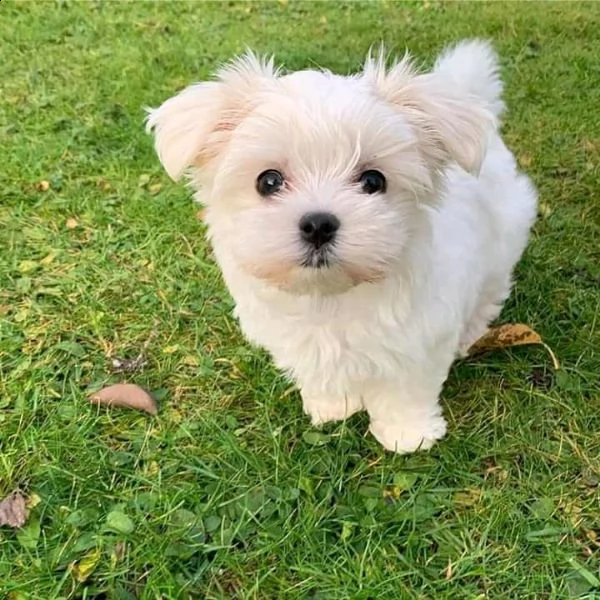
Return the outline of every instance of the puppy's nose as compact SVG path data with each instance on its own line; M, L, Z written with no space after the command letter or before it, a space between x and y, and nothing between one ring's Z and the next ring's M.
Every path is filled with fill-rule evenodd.
M325 244L332 241L335 237L336 233L340 226L340 222L336 216L330 213L322 212L315 212L304 215L299 222L299 226L302 237L305 241L319 248Z

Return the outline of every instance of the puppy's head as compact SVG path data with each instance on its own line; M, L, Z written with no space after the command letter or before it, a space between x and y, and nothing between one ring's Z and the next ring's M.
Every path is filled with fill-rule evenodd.
M214 81L191 86L150 113L147 126L155 132L157 152L168 174L175 180L187 173L207 207L206 217L217 258L233 262L249 274L292 293L339 293L362 283L381 280L402 265L403 254L423 217L422 207L435 200L440 173L452 160L468 172L477 172L484 157L490 114L475 102L462 96L434 73L416 74L407 58L387 69L382 58L369 58L362 73L345 78L326 71L303 71L280 75L272 63L248 54L220 70Z

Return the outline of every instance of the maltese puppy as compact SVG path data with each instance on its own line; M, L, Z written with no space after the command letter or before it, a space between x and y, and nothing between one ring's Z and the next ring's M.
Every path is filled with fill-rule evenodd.
M345 77L320 69L285 74L250 52L219 70L214 81L192 85L149 113L147 128L155 134L156 151L167 173L175 180L187 174L205 213L210 241L228 287L236 303L236 315L248 340L267 349L275 361L300 387L304 409L315 425L344 419L363 409L369 413L371 433L385 448L400 453L429 448L447 432L438 396L453 361L484 333L510 293L512 269L523 252L536 212L536 190L528 178L518 172L515 160L498 133L502 87L496 55L485 41L465 41L441 54L431 73L418 73L408 56L388 67L384 55L369 56L360 73Z

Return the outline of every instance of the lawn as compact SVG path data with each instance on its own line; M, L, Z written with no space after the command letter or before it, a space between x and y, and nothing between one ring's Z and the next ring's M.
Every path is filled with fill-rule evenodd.
M29 500L32 512L23 530L0 527L0 597L13 600L70 598L139 599L529 599L600 598L600 3L360 3L6 2L0 4L0 461L0 499L19 488ZM263 353L246 345L231 314L232 307L185 186L169 182L143 129L143 106L156 105L188 83L207 77L216 65L249 46L275 55L290 69L322 65L344 73L358 68L370 44L382 40L401 53L407 46L428 65L443 44L465 36L489 36L501 54L508 107L504 128L508 143L541 190L540 217L501 321L527 322L541 334L563 364L557 373L544 349L530 347L497 352L454 365L443 395L450 435L429 452L402 457L386 453L368 434L364 414L316 433L302 414L299 396ZM158 416L90 405L87 392L117 380L135 382L152 390L161 403ZM114 373L113 358L133 359L142 351L147 362L139 373Z

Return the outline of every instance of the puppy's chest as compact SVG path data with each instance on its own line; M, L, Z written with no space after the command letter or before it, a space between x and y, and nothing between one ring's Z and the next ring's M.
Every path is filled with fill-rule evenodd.
M306 303L290 306L270 306L258 303L239 303L236 312L243 330L250 341L267 349L272 355L277 365L298 378L305 378L316 372L335 372L339 378L353 379L367 377L375 371L393 369L410 348L413 327L406 324L406 316L389 298L383 303L372 303L360 302L349 305L340 302Z

